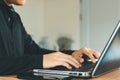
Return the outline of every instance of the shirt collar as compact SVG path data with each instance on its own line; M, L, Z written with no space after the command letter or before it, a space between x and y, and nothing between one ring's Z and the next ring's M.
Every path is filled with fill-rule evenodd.
M2 5L9 11L11 12L15 12L14 8L12 7L14 6L9 6L2 0L1 1Z

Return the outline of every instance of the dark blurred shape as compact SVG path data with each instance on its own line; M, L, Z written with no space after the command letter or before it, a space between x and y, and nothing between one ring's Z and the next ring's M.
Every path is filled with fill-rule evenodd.
M55 40L54 42L54 40L50 38L45 36L46 37L42 37L40 43L39 41L39 46L42 48L52 50L58 51L59 48L56 42Z
M59 45L59 49L60 51L67 50L71 50L73 42L74 42L71 38L63 36L61 37L59 37L57 41L58 47Z

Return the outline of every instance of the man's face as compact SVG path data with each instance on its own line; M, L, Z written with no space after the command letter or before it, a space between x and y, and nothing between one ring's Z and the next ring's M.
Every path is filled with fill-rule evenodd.
M4 0L10 3L11 4L20 5L24 5L26 1L27 0Z

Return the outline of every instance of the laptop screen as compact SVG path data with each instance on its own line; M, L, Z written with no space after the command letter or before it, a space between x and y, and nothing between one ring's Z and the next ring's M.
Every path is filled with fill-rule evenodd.
M109 45L106 51L105 52L105 53L102 58L99 65L98 66L95 72L94 76L97 76L112 70L120 67L120 31L119 24L120 24L119 22L117 29L118 27L118 29L115 35L111 35L114 36L113 39L110 44L107 45Z

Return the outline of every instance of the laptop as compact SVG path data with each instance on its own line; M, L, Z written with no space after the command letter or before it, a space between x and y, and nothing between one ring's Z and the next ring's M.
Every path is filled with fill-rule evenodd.
M74 77L79 77L83 78L84 76L84 78L95 77L99 76L114 70L119 68L120 66L120 21L119 21L110 38L102 52L100 57L96 63L94 65L91 61L87 60L83 63L83 65L80 69L76 69L68 70L66 68L62 67L58 67L51 69L33 69L33 71L34 75L38 76L42 74L52 75L50 74L57 75L67 76Z

